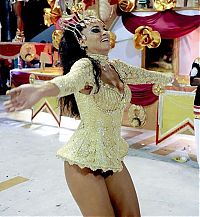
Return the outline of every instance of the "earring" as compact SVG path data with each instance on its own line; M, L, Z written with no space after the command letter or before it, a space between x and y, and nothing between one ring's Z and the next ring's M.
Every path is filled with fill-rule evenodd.
M86 50L87 48L87 46L82 46L81 44L80 48L83 50Z
M82 39L85 40L86 40L86 36L84 35L82 35Z

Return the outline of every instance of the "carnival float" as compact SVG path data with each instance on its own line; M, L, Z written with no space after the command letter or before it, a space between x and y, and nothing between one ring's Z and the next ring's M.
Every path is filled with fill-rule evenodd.
M50 31L46 31L49 35L42 33L37 36L33 40L24 42L0 42L0 59L18 60L18 68L10 70L10 80L11 86L17 86L23 83L34 83L51 79L62 74L62 70L59 66L59 56L58 52L59 42L62 35L62 31L59 27L59 21L62 16L69 17L69 9L78 13L98 16L107 26L110 31L111 45L112 49L110 53L110 59L120 59L131 65L165 73L173 73L179 82L179 87L156 85L149 84L141 85L129 85L132 92L132 98L130 103L125 111L123 121L123 125L145 129L156 130L156 143L158 144L175 133L179 133L183 132L192 134L194 130L193 119L193 104L195 92L195 87L189 86L189 75L194 59L199 56L199 41L200 29L199 0L194 0L101 0L48 0L49 7L44 9L44 22ZM54 117L59 126L60 125L61 115L55 98L44 99L34 106L32 115L32 119L41 111L46 108ZM51 38L50 43L38 43L44 39L43 37ZM37 59L39 68L29 63ZM22 61L27 68L23 68ZM27 67L29 64L32 68Z

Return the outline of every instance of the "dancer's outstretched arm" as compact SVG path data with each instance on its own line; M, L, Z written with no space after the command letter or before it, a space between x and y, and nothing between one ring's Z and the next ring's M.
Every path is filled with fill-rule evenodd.
M4 104L7 111L9 112L18 111L30 108L36 103L43 97L56 96L62 97L70 94L75 93L83 89L87 85L94 86L95 80L94 82L93 69L90 60L86 58L82 58L75 63L71 68L70 72L66 75L57 77L47 82L45 82L41 85L25 84L11 90L7 94L11 96L9 100Z
M30 108L36 103L43 97L53 96L57 96L59 93L59 88L55 85L51 83L46 83L42 85L25 84L11 90L7 92L7 95L10 95L10 100L9 100L4 104L5 108L8 112L11 112L18 111Z

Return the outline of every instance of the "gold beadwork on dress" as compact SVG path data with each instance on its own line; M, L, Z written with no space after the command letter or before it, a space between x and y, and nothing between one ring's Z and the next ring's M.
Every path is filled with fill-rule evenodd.
M137 67L132 66L125 63L119 60L113 60L112 63L115 67L120 69L121 78L122 76L128 84L160 84L164 85L164 86L173 81L173 74L169 73L163 73L152 71Z
M126 99L125 95L131 95L128 93L129 89L128 87L125 88L125 92L127 93L120 93L118 89L114 86L106 83L101 80L99 80L100 88L98 94L94 94L93 97L97 107L102 111L108 113L110 113L118 109L123 109L125 105L130 101ZM108 56L96 54L89 54L89 56L100 63L101 67L105 70L111 68L112 68L111 62L109 61ZM106 102L104 103L103 103L103 107L101 102ZM110 71L106 72L109 73L109 72ZM105 67L108 66L107 68Z
M93 76L93 69L90 60L87 58L82 58L73 65L69 73L61 77L57 77L50 81L52 83L56 84L60 90L59 97L60 97L74 93L78 92L85 87L86 84L90 86L95 86L95 80Z
M159 95L164 93L165 91L165 87L163 85L159 84L154 84L152 87L152 93L153 91L154 95L159 96Z
M88 56L94 59L99 61L102 66L106 65L107 63L107 65L111 63L110 62L108 56L99 54L89 54L88 52Z
M130 102L131 96L131 92L127 84L132 83L134 84L156 82L168 83L171 79L167 76L156 72L150 72L146 70L130 66L118 60L109 61L107 56L95 54L89 56L99 61L101 65L111 64L115 69L124 85L124 92L122 95L117 88L101 81L99 92L95 92L96 88L92 64L88 58L84 58L77 61L72 67L70 71L67 75L61 76L53 79L49 82L54 83L60 90L59 96L63 96L69 94L74 93L80 114L81 122L78 128L68 142L68 143L58 150L57 156L71 164L75 164L82 168L87 167L93 170L100 169L104 171L112 170L114 172L121 171L123 167L122 162L124 157L127 153L128 149L128 143L120 136L123 111L127 103ZM88 84L93 87L92 92L88 95L78 92Z

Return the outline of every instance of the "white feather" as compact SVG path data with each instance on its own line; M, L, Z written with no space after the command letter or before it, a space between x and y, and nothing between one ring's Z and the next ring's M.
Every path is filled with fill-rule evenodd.
M99 0L99 11L100 19L105 22L106 21L110 18L112 11L112 7L108 1L109 0Z

